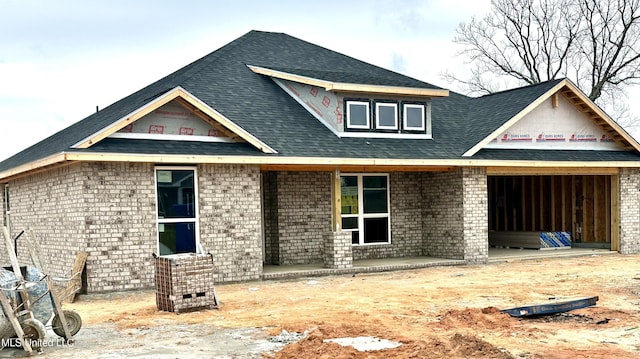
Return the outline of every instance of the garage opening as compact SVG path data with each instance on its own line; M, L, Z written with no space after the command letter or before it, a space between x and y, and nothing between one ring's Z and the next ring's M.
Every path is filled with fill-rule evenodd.
M489 246L502 247L545 249L546 243L540 238L545 236L558 237L569 236L571 247L587 247L612 249L612 175L524 175L522 176L487 176L489 206L488 210L489 222Z

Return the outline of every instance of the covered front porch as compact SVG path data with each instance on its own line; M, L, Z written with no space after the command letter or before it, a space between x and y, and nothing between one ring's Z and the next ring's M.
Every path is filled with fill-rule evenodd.
M466 265L465 261L422 256L414 257L354 260L351 268L326 268L323 263L317 263L290 265L263 265L262 280L286 279L306 277L335 275L369 273L416 269L432 267ZM517 260L531 260L553 258L617 254L617 252L606 249L590 248L575 248L555 250L514 249L504 248L489 248L489 263L493 263Z

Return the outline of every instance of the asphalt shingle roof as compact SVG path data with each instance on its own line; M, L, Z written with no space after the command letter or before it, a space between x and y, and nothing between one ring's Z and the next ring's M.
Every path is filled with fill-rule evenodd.
M320 70L293 68L286 68L270 66L269 69L292 74L333 82L340 83L362 84L387 86L408 87L428 89L442 89L442 88L411 78L400 75L390 71L379 71L375 73L371 71L362 71L362 69L356 71Z
M167 141L106 139L86 150L71 149L73 145L97 132L177 86L180 86L251 134L277 151L277 156L415 159L456 159L560 81L556 80L478 98L472 98L452 92L449 97L432 99L432 140L404 139L339 138L316 119L268 77L254 73L247 66L252 65L332 81L435 89L439 87L375 66L281 33L251 31L238 39L38 143L0 163L0 171L5 170L64 151L143 153L162 153L216 155L264 155L248 145ZM497 154L491 151L483 151L473 158L484 158ZM536 151L538 157L553 157L552 152ZM584 158L599 160L602 156L584 154ZM522 155L534 155L530 150Z

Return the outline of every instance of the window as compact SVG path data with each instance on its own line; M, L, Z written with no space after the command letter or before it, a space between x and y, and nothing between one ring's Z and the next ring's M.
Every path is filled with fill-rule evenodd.
M403 121L403 129L410 131L425 131L425 106L421 104L404 104L403 114L404 112Z
M9 187L8 183L4 185L3 194L3 225L6 226L10 233L10 206L9 191Z
M389 203L388 186L388 175L353 174L341 176L342 230L352 232L352 245L390 243Z
M369 102L359 101L346 101L347 124L347 128L352 129L370 129Z
M172 168L159 166L156 170L157 212L158 249L159 255L166 255L180 253L192 253L197 251L198 243L198 221L196 200L197 196L196 177L195 168L176 167Z
M390 103L376 102L376 129L387 130L398 130L398 107L397 103Z

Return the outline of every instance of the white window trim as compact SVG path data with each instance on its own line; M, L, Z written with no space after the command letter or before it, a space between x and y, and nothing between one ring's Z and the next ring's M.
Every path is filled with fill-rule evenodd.
M358 244L352 244L352 246L364 246L387 245L391 244L391 224L390 201L390 192L389 173L341 173L340 176L353 176L357 177L358 195L358 214L351 214L341 215L342 218L358 218L358 229L343 229L343 231L350 232L359 231L358 236ZM363 177L368 176L384 176L387 180L387 213L378 213L364 214L364 197ZM387 218L388 222L387 235L387 242L364 243L364 218Z
M426 125L426 106L422 104L404 104L403 107L403 128L404 130L413 131L425 131ZM420 127L409 127L407 124L407 113L406 109L408 108L419 108L421 109L422 119L422 126Z
M348 129L370 129L370 106L369 102L362 101L358 101L346 100L346 116L347 120L346 123ZM350 104L362 105L366 106L366 125L352 125L351 123Z
M160 237L159 226L160 224L183 223L194 223L195 227L195 237L196 253L200 254L204 254L200 241L199 214L199 209L198 178L197 167L193 166L156 166L154 169L155 197L156 207L155 211L156 217L156 250L159 256L160 254ZM158 218L158 189L157 172L163 170L192 170L194 174L193 182L194 180L194 218Z
M382 102L376 102L376 129L387 130L398 130L398 104L396 103ZM394 126L386 126L380 125L380 123L379 108L383 106L394 107Z

